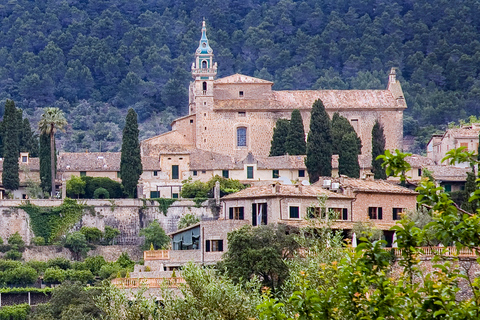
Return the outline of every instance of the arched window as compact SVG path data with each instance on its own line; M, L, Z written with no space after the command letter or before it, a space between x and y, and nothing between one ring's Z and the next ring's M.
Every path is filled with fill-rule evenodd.
M207 82L204 82L202 83L203 91L207 91Z
M241 127L237 128L237 146L239 147L243 147L247 146L247 128L245 127Z
M207 61L203 60L202 63L202 68L207 68Z

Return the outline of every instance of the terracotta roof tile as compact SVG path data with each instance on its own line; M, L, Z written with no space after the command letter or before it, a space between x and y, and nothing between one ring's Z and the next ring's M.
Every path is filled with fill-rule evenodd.
M317 197L320 195L325 195L331 198L350 198L342 194L333 192L317 186L289 185L273 184L269 184L269 185L250 187L233 194L228 195L223 197L222 199L256 198L263 197L282 196L305 197Z
M27 169L31 171L39 171L39 158L30 158L29 156L28 163L29 164L22 163L20 158L19 161L19 166L21 170L22 166L26 166ZM4 171L3 170L3 158L0 158L0 172Z
M435 165L435 162L431 159L427 157L415 154L411 155L413 156L409 156L405 157L405 160L410 164L412 168L419 168L424 167L430 165Z
M442 165L432 165L425 168L430 171L435 180L452 181L466 181L467 176L467 172L471 170L470 168L460 168L452 166Z
M352 188L353 192L364 192L387 193L417 194L416 192L407 188L399 186L399 185L382 180L377 179L373 180L363 179L359 179L344 177L335 178L329 177L320 177L319 181L314 184L316 186L322 186L324 180L329 180L332 182L337 182L340 184L340 188Z
M229 76L215 80L213 84L236 84L240 83L245 84L268 84L273 85L273 82L257 78L244 75L240 74L235 74L230 76Z
M58 170L63 172L74 171L120 171L120 164L121 152L90 152L88 153L60 153L58 157Z
M235 168L235 164L232 157L213 152L203 150L199 149L194 149L190 154L190 170L226 170Z

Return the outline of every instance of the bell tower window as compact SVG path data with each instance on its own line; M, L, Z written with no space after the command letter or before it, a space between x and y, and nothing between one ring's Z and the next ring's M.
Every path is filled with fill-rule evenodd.
M247 136L246 138L247 132L247 128L243 127L239 127L238 129L237 127L237 147L246 147L247 145Z
M207 88L207 82L204 81L202 84L203 95L204 94L206 94Z
M207 68L207 61L203 60L202 63L202 68L205 68L203 69Z

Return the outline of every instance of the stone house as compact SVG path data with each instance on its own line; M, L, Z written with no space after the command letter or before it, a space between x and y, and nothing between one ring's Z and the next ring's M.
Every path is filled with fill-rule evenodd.
M313 102L318 99L322 100L330 116L337 111L350 121L362 141L362 154L367 155L371 153L371 133L374 123L378 120L384 127L387 149L402 149L403 123L403 111L406 105L401 86L393 69L390 73L387 88L383 90L324 90L274 91L272 82L248 76L237 74L215 80L218 66L214 61L213 51L209 44L204 23L200 41L191 70L193 80L189 87L189 114L173 121L171 131L167 133L142 141L142 154L155 157L159 156L158 147L172 144L186 148L193 148L231 156L236 162L245 159L250 152L256 157L264 158L268 156L274 125L279 118L289 118L293 109L300 109L304 123L305 133L309 131L310 112Z
M39 184L40 182L40 171L39 158L33 158L29 156L29 153L25 152L21 152L19 159L19 178L20 182L18 190L14 190L12 194L14 199L28 199L27 191L28 183L32 182ZM0 199L4 199L6 196L6 191L2 184L0 187ZM3 158L0 158L0 183L1 185L3 170Z
M459 128L453 128L446 130L443 135L433 135L428 144L427 145L427 157L431 158L437 165L442 165L441 161L445 156L447 152L453 149L465 146L467 151L473 151L477 154L479 143L480 123L472 123L474 124L465 125ZM454 164L457 167L465 168L469 166L468 162L467 163Z

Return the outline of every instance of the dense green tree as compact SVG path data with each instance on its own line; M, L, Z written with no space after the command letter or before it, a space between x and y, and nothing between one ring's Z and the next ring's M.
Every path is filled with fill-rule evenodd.
M291 155L305 155L306 151L305 133L304 128L303 122L300 111L301 110L295 109L292 112L288 130L288 134L285 140L285 152Z
M48 134L41 134L39 141L39 151L40 173L40 177L41 183L40 185L43 191L47 193L51 193L52 189L51 188L51 161L50 140ZM55 158L55 164L56 162L56 156Z
M96 244L99 242L103 235L102 231L95 227L89 227L83 226L80 230L80 231L85 237L88 243Z
M22 126L20 132L20 141L19 146L20 152L28 152L30 157L39 157L39 147L38 136L32 131L31 127L30 122L28 118L24 118L22 122Z
M145 236L145 240L142 246L142 250L149 250L151 245L153 245L154 249L161 249L167 246L170 242L170 237L168 237L158 221L155 220L149 224L145 229L140 230L140 235Z
M476 181L476 176L474 172L467 172L467 177L465 185L465 190L461 193L463 193L463 203L461 204L461 208L469 212L475 212L479 208L479 204L478 199L475 199L471 201L469 201L470 196L474 193L477 188Z
M309 174L310 182L312 183L317 182L320 176L331 176L332 168L331 162L332 156L331 122L329 117L321 100L316 100L312 107L310 123L310 129L307 140L307 156L305 162Z
M332 150L333 154L340 154L341 151L340 148L343 136L349 133L354 133L356 134L355 130L348 120L344 117L340 115L337 112L333 114L332 119ZM362 145L361 140L358 136L356 138L357 148L360 154Z
M360 166L358 160L358 156L360 153L358 147L358 137L355 132L349 132L343 136L340 144L339 153L339 174L354 178L360 178Z
M71 177L66 183L67 192L67 196L72 197L72 195L77 197L78 199L81 195L85 194L86 181L77 176L71 176Z
M253 228L252 226L247 225L228 234L228 251L225 253L224 258L219 267L224 269L227 275L236 282L247 282L252 276L256 276L262 280L263 284L269 287L273 290L279 289L288 274L288 269L284 259L292 253L298 246L293 232L287 232L285 225L264 225Z
M194 224L200 222L200 218L191 213L187 213L180 218L178 224L178 229L182 229Z
M125 126L123 130L122 146L121 153L120 173L122 181L122 185L124 186L124 191L128 197L133 198L136 196L136 189L139 178L142 172L142 166L140 153L139 134L137 119L137 115L134 110L130 108L126 117Z
M19 186L19 130L18 113L14 103L12 100L7 100L5 106L5 111L3 119L4 133L3 139L4 146L2 183L5 189L10 190L17 190Z
M386 174L385 169L381 166L382 162L382 159L376 160L379 155L383 155L385 151L385 138L383 130L383 126L377 121L376 121L373 127L372 132L372 170L375 179L386 179Z
M45 108L38 125L41 133L49 136L50 142L50 161L51 183L51 196L54 197L56 192L55 187L56 166L55 143L55 138L54 136L57 130L62 130L67 124L63 111L62 112L59 108L49 107Z
M86 254L89 250L90 249L88 245L86 237L82 232L78 231L76 231L68 234L65 241L65 247L71 250L74 255L75 255L77 259L79 259Z
M104 231L103 239L106 244L112 244L113 240L119 235L120 235L120 231L118 229L110 227L111 226L105 226Z
M285 143L287 138L289 127L289 120L285 119L278 119L275 126L273 130L273 134L271 143L270 156L278 156L286 154Z

